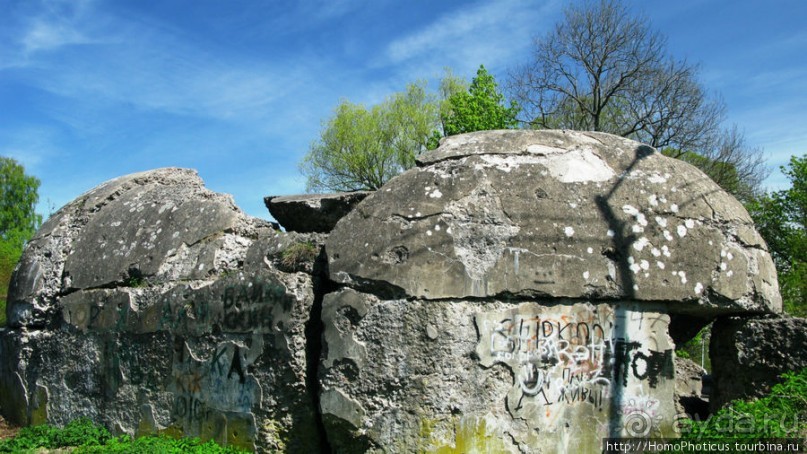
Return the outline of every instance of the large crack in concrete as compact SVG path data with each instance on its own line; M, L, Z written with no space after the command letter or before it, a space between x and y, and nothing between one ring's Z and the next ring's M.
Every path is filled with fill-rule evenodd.
M319 378L320 359L322 355L324 326L322 320L322 311L324 295L336 290L336 285L328 279L328 260L323 246L315 262L312 274L314 298L304 330L306 342L306 364L305 377L306 387L310 396L310 400L315 416L315 421L321 454L333 452L329 442L320 405L321 384Z

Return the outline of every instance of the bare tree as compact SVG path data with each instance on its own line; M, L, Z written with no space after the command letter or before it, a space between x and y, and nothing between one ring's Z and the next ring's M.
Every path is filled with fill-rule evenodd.
M719 130L708 136L708 142L700 152L682 151L677 149L669 148L664 150L665 154L684 160L698 167L722 188L744 202L749 202L759 195L762 181L767 176L769 171L766 166L762 150L748 145L742 133L735 124L731 128Z
M630 125L608 125L608 117L615 121L620 115L613 116L609 111L625 100L632 100L646 89L646 85L658 76L658 68L664 59L665 41L659 34L651 32L641 19L631 17L620 3L612 0L605 0L595 7L566 9L565 22L557 24L555 30L544 37L536 40L532 61L512 74L510 82L515 97L531 116L524 120L538 126L557 126L557 122L597 131L619 127L631 129Z
M623 116L615 124L619 129L610 131L626 137L631 137L657 148L676 148L680 150L700 151L710 145L711 137L718 130L725 115L725 106L719 99L709 99L704 89L696 80L697 68L684 62L669 59L650 71L646 80L637 81L636 87L632 97L617 100L617 112Z
M677 60L668 54L665 38L649 28L647 19L631 14L620 0L601 0L597 3L588 2L566 10L564 20L545 36L535 40L531 61L511 71L506 85L510 96L520 104L524 115L519 119L530 127L602 131L632 138L664 150L675 157L702 155L706 160L687 159L697 165L717 159L715 166L731 155L731 160L724 162L736 167L736 174L747 178L746 185L752 191L757 189L766 172L757 149L746 147L741 133L736 129L721 132L720 125L725 116L725 107L720 99L709 96L697 80L698 67L683 60ZM723 187L731 192L735 187Z

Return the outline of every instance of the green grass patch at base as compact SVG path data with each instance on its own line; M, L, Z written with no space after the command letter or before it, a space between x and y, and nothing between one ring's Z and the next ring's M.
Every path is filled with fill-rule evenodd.
M0 453L20 453L33 452L39 449L75 448L70 452L79 453L153 453L236 454L245 452L234 448L220 446L212 441L203 442L197 438L182 438L176 439L165 436L147 436L134 439L126 435L114 437L104 428L87 419L74 420L62 429L47 424L22 428L16 437L6 440L0 440Z

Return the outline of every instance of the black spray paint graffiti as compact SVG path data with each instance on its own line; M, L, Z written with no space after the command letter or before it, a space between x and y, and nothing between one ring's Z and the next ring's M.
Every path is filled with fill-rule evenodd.
M176 395L172 409L173 413L172 414L175 419L186 419L192 421L202 421L210 417L211 411L203 401L192 395Z
M179 299L167 298L162 303L162 308L160 322L162 328L167 328L173 331L191 330L195 326L206 325L210 323L211 317L210 305L205 301L201 300L191 301L183 301Z
M611 392L611 385L626 387L631 377L639 381L646 381L651 388L657 387L659 379L673 379L673 350L658 351L646 348L639 342L610 338L613 322L584 313L577 314L546 316L524 316L517 314L486 325L482 332L488 331L488 351L492 362L502 362L510 365L516 373L517 385L520 391L516 410L521 409L526 399L540 405L551 405L562 403L588 402L601 409ZM580 321L581 314L585 321Z
M222 323L224 330L232 332L246 332L263 329L271 329L275 319L275 310L280 309L287 311L291 310L292 300L286 293L286 289L282 286L264 281L256 280L247 284L232 285L225 288L222 296L223 314Z
M633 355L631 362L631 369L635 377L641 380L648 380L650 387L655 388L658 384L659 378L674 379L674 363L673 350L669 349L662 352L650 350L648 355L641 351L636 351Z
M218 345L207 360L197 360L189 351L184 339L176 338L174 349L173 383L171 389L174 393L174 401L172 409L172 416L175 421L195 424L206 420L223 411L238 413L249 412L256 400L256 381L248 372L247 366L255 359L255 352L250 355L249 348L245 348L234 342L226 342Z
M199 329L204 330L215 324L219 325L223 332L242 333L268 330L272 328L275 320L280 312L286 312L292 309L294 297L288 294L283 284L256 278L249 281L227 285L219 289L193 291L183 294L176 292L166 295L161 302L161 310L159 327L176 332L194 332Z

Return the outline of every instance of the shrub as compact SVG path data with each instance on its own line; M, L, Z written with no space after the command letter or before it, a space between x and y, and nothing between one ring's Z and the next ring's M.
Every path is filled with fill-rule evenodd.
M211 440L203 442L198 438L171 438L165 435L155 436L147 436L134 439L124 435L113 439L106 445L81 450L80 452L95 453L137 454L144 453L177 454L238 454L244 452L235 448L220 446Z
M0 441L0 452L17 452L39 448L55 449L64 447L93 446L99 446L104 444L112 438L108 431L104 428L96 425L86 418L81 418L71 422L62 429L49 425L42 425L25 427L20 430L16 437L9 440Z
M0 440L0 452L34 452L39 449L76 448L71 452L80 453L157 453L228 454L236 454L244 452L231 447L222 447L211 441L203 442L197 438L170 438L164 435L156 436L147 436L134 439L126 435L115 438L104 428L94 424L89 419L83 418L71 422L61 429L47 424L22 428L14 439Z
M682 430L682 438L693 440L704 439L746 439L750 441L768 438L804 438L807 432L807 368L800 371L782 374L783 382L773 386L770 393L764 397L749 401L736 400L704 421L686 421Z

